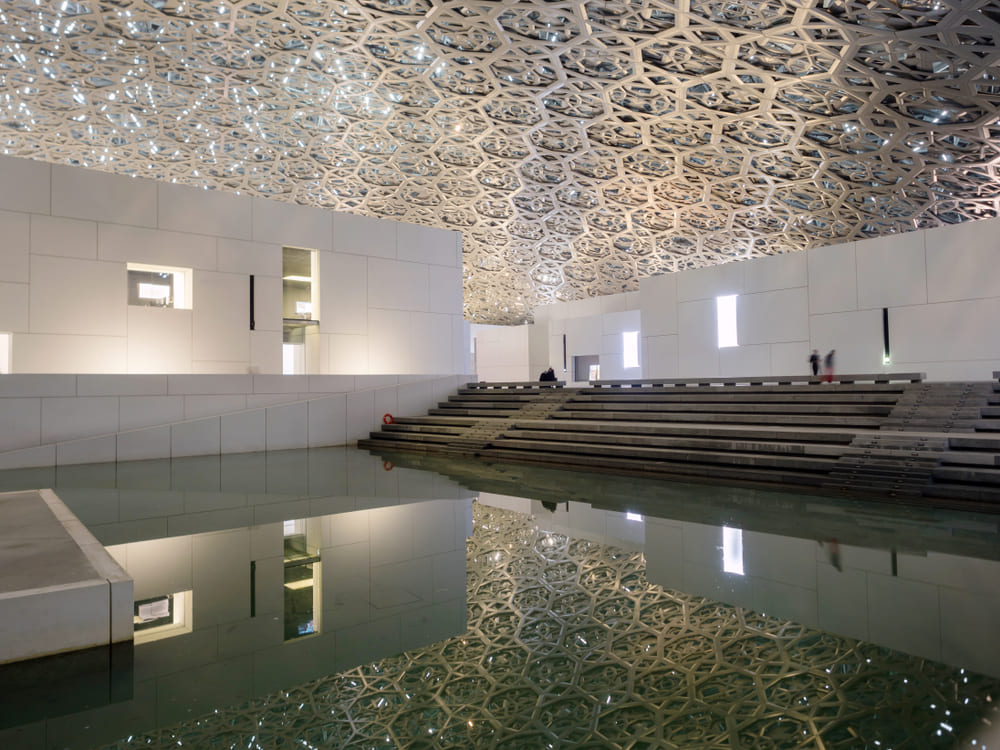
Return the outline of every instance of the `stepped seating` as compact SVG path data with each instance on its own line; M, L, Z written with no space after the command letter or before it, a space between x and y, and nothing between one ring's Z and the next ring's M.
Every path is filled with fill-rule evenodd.
M983 502L1000 503L1000 435L995 436L986 433L979 435L948 438L948 445L932 475L932 484L924 490L927 496L965 499Z
M993 381L986 399L987 404L981 411L979 419L976 423L975 428L976 432L987 432L1000 434L1000 381L1000 371L993 371Z
M358 445L375 450L392 450L542 464L628 474L653 474L687 479L796 488L831 494L900 499L911 502L1000 509L1000 383L922 383L920 373L842 375L831 385L810 377L721 379L649 379L637 381L597 381L584 388L567 388L561 383L469 383L422 417L400 418Z
M564 384L514 383L469 383L423 417L400 418L359 444L363 447L458 455L468 455L623 471L819 487L860 431L875 431L919 374L879 375L844 376L831 385L809 377L770 378L621 381L598 381L585 388L564 388Z
M652 386L639 389L619 389L597 388L574 393L554 419L587 419L790 426L877 428L883 418L889 415L906 386L878 384L866 385L834 385L821 386L776 386L718 385L707 388L678 388L674 386Z

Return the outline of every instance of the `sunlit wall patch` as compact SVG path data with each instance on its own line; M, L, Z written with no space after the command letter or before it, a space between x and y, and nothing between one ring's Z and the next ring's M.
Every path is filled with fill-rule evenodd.
M631 512L626 512L626 520L633 521L637 521L641 522L645 520L642 514Z
M717 296L717 318L718 348L738 347L737 322L737 295Z
M743 549L742 538L742 529L727 527L723 527L723 572L744 575Z

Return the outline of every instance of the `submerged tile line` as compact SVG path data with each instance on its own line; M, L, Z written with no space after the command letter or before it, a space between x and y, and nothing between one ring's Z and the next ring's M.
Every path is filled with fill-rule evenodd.
M109 749L198 747L231 748L375 747L480 748L823 748L980 748L990 722L997 724L1000 681L730 605L661 588L646 581L642 554L539 529L531 516L475 504L475 530L467 545L468 628L466 634L361 666L109 745Z

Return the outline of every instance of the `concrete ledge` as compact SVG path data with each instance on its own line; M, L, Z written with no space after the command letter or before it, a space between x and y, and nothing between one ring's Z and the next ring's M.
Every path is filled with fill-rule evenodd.
M498 390L548 388L561 388L565 386L565 381L519 381L489 382L484 381L480 382L470 382L466 384L465 388L476 390Z
M52 491L43 489L0 494L0 664L132 640L133 631L133 581L103 547Z
M760 385L769 384L786 385L797 384L820 385L825 381L821 376L797 375L783 376L770 375L754 377L675 378L659 378L624 380L593 380L588 383L594 388L610 388L656 386L703 386L726 385ZM922 382L926 377L926 373L860 373L833 375L833 382L848 384L863 382L881 383L900 382Z

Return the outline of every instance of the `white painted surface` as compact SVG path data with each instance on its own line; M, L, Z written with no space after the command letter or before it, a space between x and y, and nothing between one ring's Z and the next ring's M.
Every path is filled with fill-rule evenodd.
M54 164L51 168L51 215L151 228L156 226L157 184L149 180L124 177L92 170ZM36 174L34 179L41 179L41 174Z
M158 373L183 372L188 369L183 364L192 361L192 335L194 318L192 310L135 306L127 306L127 343L128 373Z
M855 310L858 306L857 287L856 242L840 245L815 249L807 252L810 311L811 315Z
M248 311L249 285L248 279L243 275L202 272L194 275L193 338L192 356L194 360L221 361L242 363L244 369L249 357L249 315ZM243 305L237 304L242 299Z
M321 209L314 208L260 198L253 198L253 239L258 242L270 243L315 250L331 250L333 225L332 214Z
M12 332L24 332L29 330L29 285L25 283L16 283L0 282L0 320L4 321L5 330ZM6 342L3 355L7 355L10 342Z
M119 336L126 336L126 321L123 314L127 305L127 287L124 267L119 264L38 255L31 258L31 277L30 308L31 330L38 333Z
M920 305L927 302L927 286L926 259L923 242L925 233L917 232L861 241L857 242L858 304L859 309Z
M281 372L281 248L289 246L319 251L321 324L307 353L306 371L364 373L395 363L395 370L408 373L465 371L465 328L462 316L461 240L457 232L356 216L338 215L325 210L0 156L0 330L16 333L12 372L141 372L200 373ZM159 310L128 307L125 266L129 262L193 269L193 311L185 333L183 318L153 317ZM448 336L441 333L445 323L437 317L410 318L402 334L429 345L404 350L370 332L370 310L430 313L447 316ZM249 331L248 275L255 275L255 331Z
M27 214L0 211L0 252L4 261L0 266L0 281L28 283L30 278L29 261L29 218Z
M30 218L31 226L30 249L32 254L52 255L63 257L75 257L92 260L97 260L97 222L32 214Z
M0 377L0 421L7 428L0 433L0 467L8 468L236 453L348 444L379 428L384 412L404 417L424 413L472 376L466 375L355 376L281 376L111 375L45 375L39 376L9 375Z
M320 286L322 297L319 315L323 332L338 334L367 334L368 297L367 290L368 260L362 256L339 253L325 253L319 258L320 278Z
M373 257L396 258L397 223L378 218L348 214L335 214L334 219L334 234L333 251L356 254Z
M245 198L219 191L209 190L192 190L182 186L167 183L157 185L158 211L158 227L162 229L244 240L251 240L251 203Z

